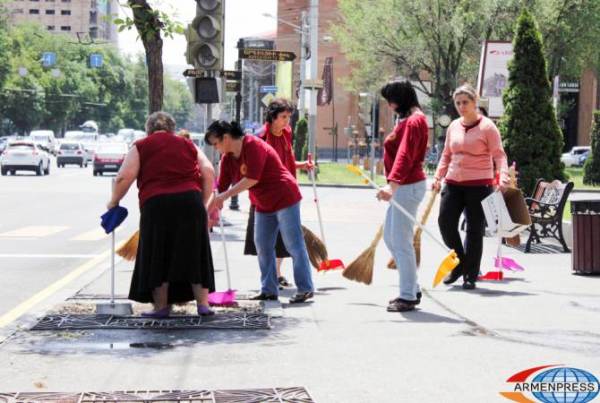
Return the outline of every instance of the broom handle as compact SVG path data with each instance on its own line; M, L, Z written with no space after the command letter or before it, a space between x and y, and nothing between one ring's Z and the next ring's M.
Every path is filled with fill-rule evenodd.
M311 178L314 196L314 201L316 205L317 213L321 236L323 243L326 247L326 242L325 238L324 231L318 198L317 193L316 183L314 175L314 167L311 169L309 169L309 174ZM308 152L308 159L309 163L312 163L312 154Z
M445 245L434 235L420 223L402 206L396 201L393 198L389 200L391 204L398 209L407 217L419 228L430 236L430 238L436 242L440 247L450 253L450 249ZM367 176L361 171L361 176L369 182L371 186L378 190L381 190L381 187L374 182Z
M113 230L111 236L111 305L114 305L115 293L115 230Z
M223 220L222 219L222 215L220 211L219 214L219 222L222 242L224 254L226 268L226 272L227 284L228 290L231 290L231 282L229 265L228 256L225 237Z

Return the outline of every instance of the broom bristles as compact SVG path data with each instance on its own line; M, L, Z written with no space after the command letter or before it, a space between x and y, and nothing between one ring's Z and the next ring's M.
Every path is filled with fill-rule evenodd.
M131 261L135 260L137 253L139 241L139 231L136 231L132 236L119 247L116 251L117 254L126 260Z
M304 237L305 242L307 249L308 254L311 264L315 269L319 269L321 263L328 260L328 254L325 246L323 242L311 231L307 227L302 226Z
M364 251L343 270L343 276L351 280L363 283L369 285L372 283L374 263L375 254L377 246L383 234L383 226L380 227L374 239L369 247Z

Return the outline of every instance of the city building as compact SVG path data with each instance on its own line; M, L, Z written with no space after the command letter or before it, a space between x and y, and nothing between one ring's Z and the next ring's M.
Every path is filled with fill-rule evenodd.
M6 3L10 15L10 19L13 23L34 22L41 24L50 32L55 33L70 34L83 43L88 43L92 41L117 43L118 37L116 27L107 16L118 14L118 0L13 0Z

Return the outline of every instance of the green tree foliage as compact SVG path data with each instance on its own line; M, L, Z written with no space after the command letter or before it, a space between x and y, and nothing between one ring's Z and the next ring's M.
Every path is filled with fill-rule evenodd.
M0 52L0 72L7 71L4 88L0 92L0 115L20 132L24 133L36 128L51 129L58 133L77 128L85 120L96 120L102 133L115 132L124 127L142 129L148 113L148 75L143 56L133 61L122 57L114 47L106 45L84 45L75 43L70 36L50 34L38 25L19 25L10 28L6 41L8 58L4 61ZM185 122L190 114L192 105L188 89L180 83L171 79L166 79L166 91L169 97L168 108L178 117L178 121ZM49 68L43 67L40 61L44 51L56 52L56 65ZM101 68L91 68L89 62L91 53L100 53L103 57L104 62ZM28 69L25 77L18 74L21 67ZM0 29L0 50L2 45Z
M504 38L511 30L517 2L513 0L482 0L478 1L436 0L380 0L375 7L372 2L360 0L339 0L339 6L342 23L331 27L346 56L354 66L348 86L357 91L373 90L378 88L386 81L395 76L409 77L419 82L418 89L433 98L435 110L456 114L450 95L464 77L473 78L476 74L482 40ZM422 79L424 74L429 76L432 84L430 88Z
M596 111L594 114L594 120L591 138L591 154L587 159L584 166L584 174L583 183L587 185L593 185L597 186L600 185L600 111Z
M514 42L514 57L509 64L509 84L503 95L505 113L499 124L509 161L516 161L519 172L519 185L526 193L530 193L538 178L564 180L564 166L560 161L563 139L562 133L558 125L554 108L551 101L552 91L548 76L541 35L531 14L525 10L518 19Z
M1 1L0 2L0 91L2 90L5 82L7 78L9 71L9 62L10 58L9 49L9 42L7 24L5 10Z
M293 149L294 147L294 153L296 160L306 160L307 156L307 142L308 124L306 118L300 118L296 124L296 128L295 132Z
M165 92L163 110L170 113L172 115L179 126L183 126L187 121L191 113L194 103L190 92L185 84L179 81L177 81L169 77L165 77Z

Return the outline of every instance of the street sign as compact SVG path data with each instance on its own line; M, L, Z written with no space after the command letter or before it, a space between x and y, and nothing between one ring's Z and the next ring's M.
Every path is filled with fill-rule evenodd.
M241 89L241 83L238 81L227 81L225 85L225 90L228 92L239 92Z
M56 53L52 52L43 52L42 57L42 63L44 67L49 67L53 66L56 62Z
M204 77L205 73L203 70L193 69L187 69L183 72L183 76L188 77Z
M236 80L241 80L242 76L242 75L241 71L233 70L224 70L223 73L223 77L227 79L227 80L238 81Z
M98 68L102 67L103 63L103 56L100 54L91 54L90 57L90 66L93 68Z
M260 86L259 92L262 93L276 93L278 88L274 85L266 85L264 86Z
M250 48L239 49L238 57L241 59L262 60L279 61L291 61L295 60L296 56L293 52L285 51L280 51L260 49Z
M272 93L267 93L261 100L262 103L266 106L268 106L275 97Z

